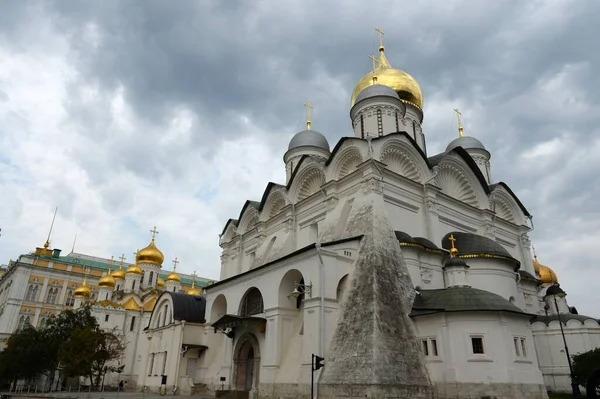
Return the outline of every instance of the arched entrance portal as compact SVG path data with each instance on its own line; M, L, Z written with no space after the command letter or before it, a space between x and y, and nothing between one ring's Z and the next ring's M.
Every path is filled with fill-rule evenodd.
M241 337L236 345L236 349L234 352L234 378L232 379L235 383L235 389L239 391L250 391L258 389L260 362L260 354L258 340L252 333L246 333Z

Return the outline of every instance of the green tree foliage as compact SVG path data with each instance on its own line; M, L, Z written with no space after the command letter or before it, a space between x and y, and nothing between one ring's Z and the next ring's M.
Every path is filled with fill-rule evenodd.
M114 332L106 332L101 330L96 319L92 314L89 306L85 306L77 310L67 310L49 319L44 329L38 330L28 326L12 335L9 339L5 348L0 354L0 380L7 381L15 381L19 379L31 380L45 373L52 379L56 369L61 369L64 375L75 377L82 376L90 378L97 386L107 372L119 371L120 364L116 361L121 358L125 348L122 337Z
M27 324L24 328L11 335L7 342L5 349L0 354L0 378L5 381L11 381L19 379L32 380L54 366L52 354L47 345L47 334L43 331L39 331Z
M585 386L588 379L591 375L596 369L600 368L600 348L596 348L587 352L582 353L572 356L573 364L573 370L575 375L578 379L579 385Z

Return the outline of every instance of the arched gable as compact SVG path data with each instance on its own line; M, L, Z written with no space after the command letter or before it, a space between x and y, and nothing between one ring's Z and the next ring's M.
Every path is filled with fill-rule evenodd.
M263 209L261 213L261 219L267 220L275 216L281 212L288 204L284 195L281 191L281 188L276 190L272 190L266 200Z
M496 213L496 216L515 224L520 225L526 224L526 216L519 205L508 190L502 185L497 184L493 186L493 190L489 197L490 201L490 209Z
M237 229L238 234L244 234L254 228L254 227L259 220L259 214L257 209L259 205L257 202L247 200L240 214L239 221Z
M319 191L321 187L325 182L325 175L322 168L318 164L314 164L308 166L299 172L295 178L290 190L291 194L291 197L296 199L296 201L300 201L310 196Z
M231 241L236 235L236 224L232 223L228 223L225 230L224 231L221 236L221 243L225 243Z
M149 328L153 329L157 328L161 326L162 318L162 313L165 309L165 304L169 309L173 309L173 304L172 297L165 291L158 299L152 311L149 322ZM172 322L170 319L168 323Z
M415 146L416 144L410 138L403 134L395 134L393 135L384 136L378 140L383 141L379 153L379 158L382 163L386 164L388 169L400 175L415 181L421 182L425 181L429 178L430 174L429 166L423 156Z
M476 175L471 168L465 161L463 157L452 151L443 157L437 166L438 170L436 180L442 189L442 192L464 203L477 208L484 209L489 207L489 202L486 191L482 186Z
M363 162L363 157L360 148L354 145L352 141L347 141L345 144L335 155L329 162L328 171L328 180L333 179L338 180L356 170L356 167Z

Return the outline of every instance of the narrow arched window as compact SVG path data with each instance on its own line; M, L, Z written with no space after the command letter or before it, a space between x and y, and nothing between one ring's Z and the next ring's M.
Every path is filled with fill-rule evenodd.
M377 109L377 119L378 131L378 135L381 136L383 135L383 130L382 115L382 111L381 109Z
M150 271L148 285L153 285L154 272L152 271Z
M33 301L32 296L33 298L33 285L30 285L27 290L26 297L25 296L25 301Z

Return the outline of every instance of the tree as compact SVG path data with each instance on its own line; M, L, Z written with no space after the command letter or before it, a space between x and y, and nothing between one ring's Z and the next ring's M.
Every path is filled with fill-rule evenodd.
M587 352L582 353L572 356L573 364L573 370L575 375L578 379L579 385L586 386L587 381L594 371L600 368L600 348L596 348Z
M0 379L7 381L16 381L19 379L31 380L50 370L54 369L53 355L51 350L48 346L44 332L36 330L31 325L27 325L10 336L8 340L5 348L0 354Z
M121 338L111 332L105 332L96 327L86 326L88 327L79 327L74 330L70 337L61 347L59 357L64 373L70 377L86 376L98 388L104 376L108 372L118 372L122 371L123 366L111 364L112 361L120 359L125 348Z

